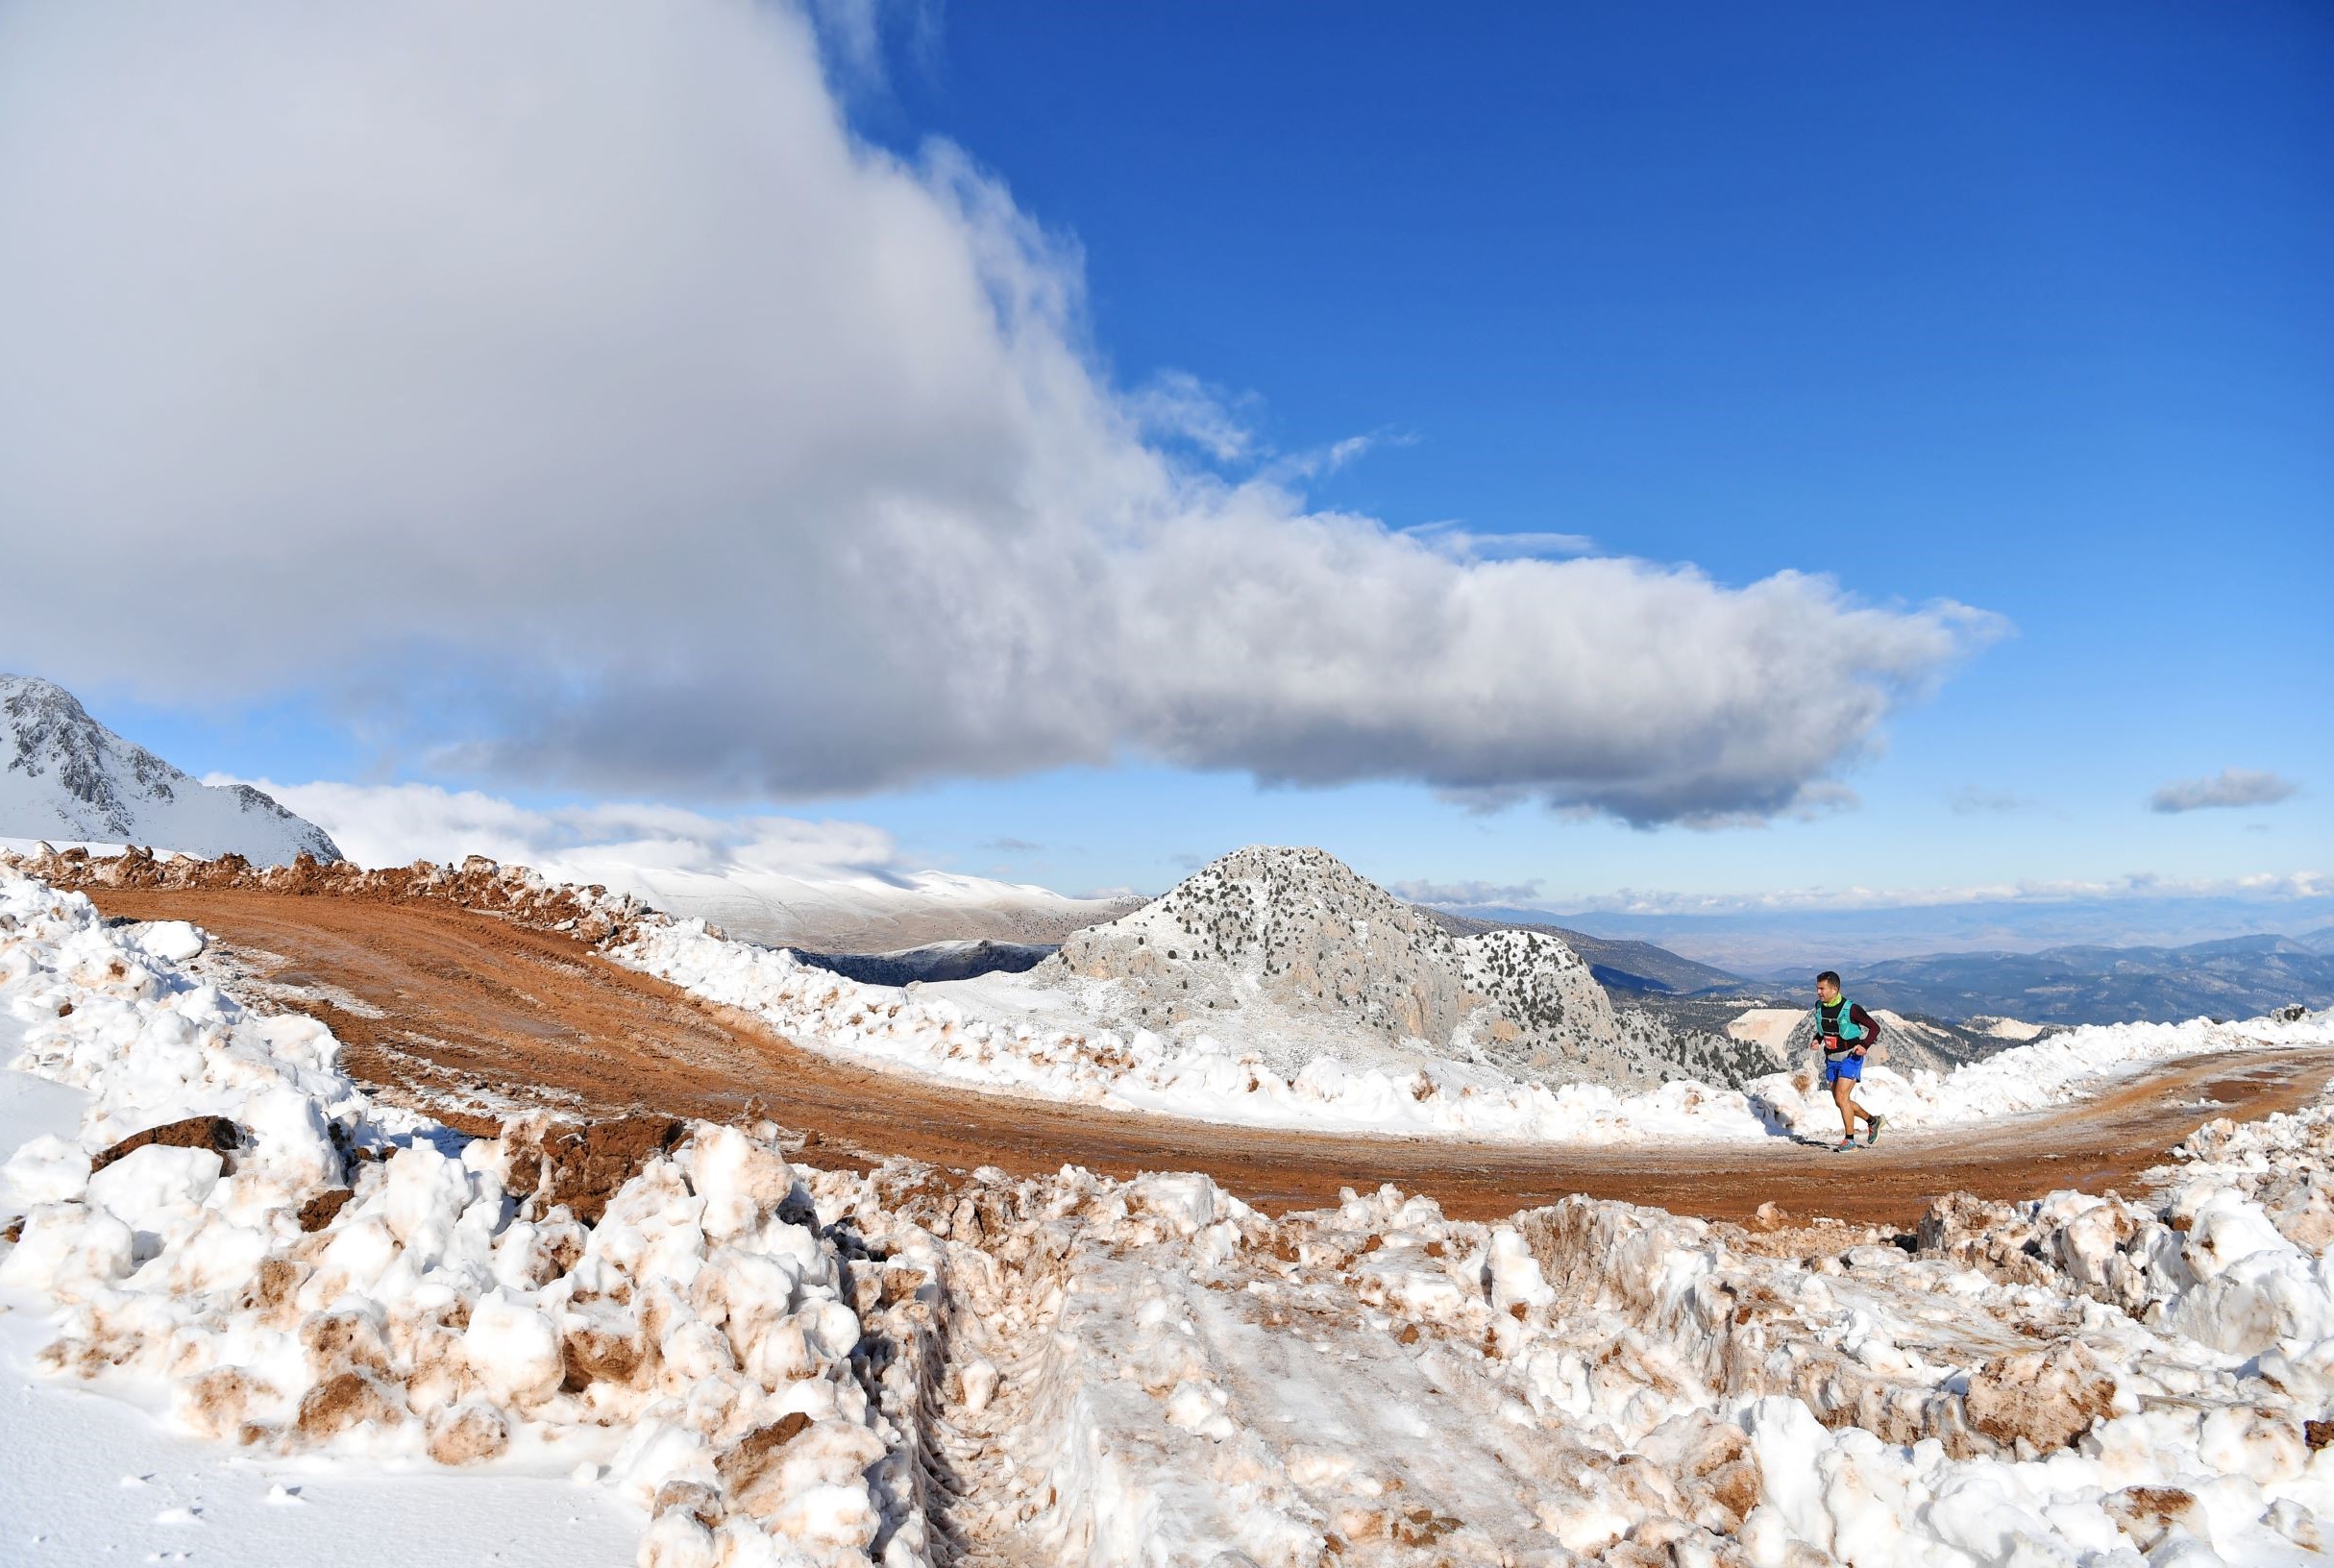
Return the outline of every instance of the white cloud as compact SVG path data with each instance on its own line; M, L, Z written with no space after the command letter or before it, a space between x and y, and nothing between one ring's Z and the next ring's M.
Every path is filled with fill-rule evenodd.
M1382 445L1404 446L1413 444L1413 437L1381 432L1365 432L1276 457L1262 468L1261 477L1274 483L1291 484L1336 473Z
M1476 532L1456 520L1443 520L1411 527L1401 531L1444 556L1462 563L1490 560L1580 556L1596 552L1596 540L1585 534L1550 531Z
M2229 768L2211 777L2171 782L2155 791L2150 800L2150 809L2159 813L2182 813L2200 809L2251 807L2277 803L2297 794L2298 786L2273 772Z
M1412 903L1441 906L1485 906L1527 903L1537 896L1541 884L1536 881L1514 884L1499 884L1479 880L1453 882L1414 880L1390 884L1388 889L1397 896Z
M329 782L289 785L252 781L295 813L325 828L351 860L368 867L402 866L425 859L444 864L477 853L500 862L560 870L619 867L706 874L769 873L813 879L864 875L902 883L912 872L889 833L865 823L762 816L723 819L677 808L643 803L600 803L531 808L479 791L451 791L428 784L356 785ZM210 782L244 782L220 775Z
M1209 386L1188 372L1167 370L1122 398L1122 405L1145 435L1168 441L1186 441L1220 463L1235 463L1251 455L1260 446L1246 414L1253 409L1255 399L1238 397L1219 388Z
M2268 902L2334 897L2334 878L2319 870L2210 879L2170 878L2147 871L2107 879L2036 879L1912 888L1832 887L1813 886L1755 893L1704 894L1631 890L1547 903L1563 911L1662 916L1774 914L1829 911L1943 908L1963 905L2024 904L2197 898L2231 898Z
M2011 792L1986 789L1974 785L1966 785L1953 796L1950 802L1951 809L1957 815L2006 814L2027 809L2032 802Z
M1996 627L1965 606L1871 607L1824 577L1786 572L1741 588L1637 560L1490 558L1481 539L1458 554L1364 518L1310 511L1283 478L1232 482L1184 467L1142 436L1157 409L1112 387L1086 345L1078 256L946 143L903 163L850 136L799 12L738 0L505 0L344 9L274 0L161 10L93 3L0 10L0 502L19 593L0 628L0 662L167 700L236 700L318 690L405 754L519 781L620 792L802 796L1140 757L1313 785L1377 777L1532 795L1644 822L1763 816L1804 803L1876 745L1880 723ZM88 583L104 583L107 635L87 636ZM1186 435L1237 444L1237 426L1200 423ZM856 51L858 7L829 24ZM1585 542L1543 535L1534 556Z

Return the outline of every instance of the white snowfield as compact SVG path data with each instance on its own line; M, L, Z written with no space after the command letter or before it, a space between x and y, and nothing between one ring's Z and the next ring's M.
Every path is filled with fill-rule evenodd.
M1206 1035L1185 1041L1094 1026L1069 996L1014 973L902 988L860 984L794 959L793 953L714 936L698 920L648 920L635 942L610 956L712 1001L748 1010L801 1045L872 1066L948 1079L984 1090L1246 1126L1400 1135L1441 1134L1527 1141L1617 1143L1654 1139L1821 1136L1838 1124L1830 1096L1806 1068L1773 1074L1738 1090L1681 1079L1635 1095L1590 1084L1545 1085L1520 1081L1487 1065L1434 1059L1411 1071L1350 1064L1325 1052L1289 1078L1274 1072L1258 1051ZM1904 1131L1976 1122L2074 1101L2119 1073L2179 1057L2223 1051L2334 1045L2334 1024L2325 1017L2119 1025L2073 1030L1943 1074L1869 1066L1859 1099Z
M800 873L745 866L707 870L646 864L622 852L586 848L540 859L537 866L544 875L579 886L595 884L685 917L699 919L753 939L819 951L874 951L899 949L949 939L1051 943L1074 929L1122 914L1130 899L1070 897L1044 888L937 870L920 871L898 878L836 870Z
M19 1038L0 1121L35 1135L5 1162L6 1204L23 1223L0 1259L10 1360L0 1441L18 1454L55 1431L97 1452L76 1470L51 1453L0 1469L6 1560L93 1560L104 1549L175 1538L257 1568L316 1561L317 1536L270 1522L346 1510L339 1550L402 1551L368 1508L458 1472L484 1479L468 1512L555 1519L544 1491L566 1486L575 1523L496 1542L505 1561L581 1562L609 1512L633 1520L644 1568L985 1562L1287 1567L1413 1563L2199 1565L2322 1561L2334 1525L2334 1461L2316 1424L2334 1400L2334 1110L2205 1129L2150 1204L2060 1193L2032 1204L1941 1206L1910 1253L1878 1233L1822 1223L1755 1235L1620 1204L1573 1200L1486 1228L1389 1189L1274 1222L1195 1175L956 1178L899 1163L864 1177L789 1164L770 1129L696 1125L625 1182L593 1226L543 1199L523 1130L478 1140L376 1105L338 1070L332 1035L306 1019L258 1017L175 967L199 934L183 927L106 928L87 900L0 871L0 1017ZM241 1134L229 1150L146 1146L89 1174L122 1134L201 1113L232 1116ZM199 1473L157 1467L158 1433L86 1417L85 1387L159 1407L175 1463L199 1440L217 1458ZM22 1532L61 1516L83 1522L74 1556ZM122 1515L118 1541L86 1523Z

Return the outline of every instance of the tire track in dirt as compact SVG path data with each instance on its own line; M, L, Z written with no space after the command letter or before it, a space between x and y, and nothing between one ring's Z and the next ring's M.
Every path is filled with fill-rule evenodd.
M1072 1163L1118 1177L1145 1169L1199 1169L1270 1212L1334 1202L1340 1188L1371 1188L1384 1182L1433 1195L1454 1218L1487 1219L1580 1191L1716 1219L1745 1220L1769 1200L1792 1213L1909 1227L1933 1196L1955 1188L2002 1200L2065 1188L2135 1190L2135 1177L2199 1125L2219 1115L2247 1120L2309 1102L2334 1073L2334 1049L2261 1051L2185 1060L2121 1081L2107 1093L2070 1107L1947 1133L1898 1135L1878 1148L1843 1155L1781 1141L1563 1149L1446 1139L1311 1135L1199 1123L984 1093L903 1074L877 1071L801 1049L752 1019L611 963L578 941L442 903L228 890L90 889L89 895L111 918L190 919L216 937L247 994L319 1017L346 1043L345 1066L369 1086L484 1132L479 1113L527 1104L602 1114L640 1109L725 1121L762 1115L807 1136L824 1165L900 1155L961 1170L984 1164L1034 1175Z

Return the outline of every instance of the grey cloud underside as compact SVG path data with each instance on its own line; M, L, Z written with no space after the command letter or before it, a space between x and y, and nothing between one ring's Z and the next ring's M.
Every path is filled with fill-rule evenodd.
M0 11L0 508L26 574L82 572L90 537L141 565L111 585L113 634L92 643L70 596L32 596L0 627L0 660L67 648L61 674L127 683L157 698L260 697L305 686L346 699L396 746L517 779L707 796L843 793L1137 757L1302 785L1412 779L1455 793L1528 795L1644 823L1754 817L1805 805L1876 745L1881 723L1996 629L1967 607L1871 608L1825 578L1786 574L1742 587L1621 559L1493 560L1317 511L1263 467L1242 480L1195 471L1145 440L1159 402L1115 389L1088 353L1078 257L949 147L902 163L848 136L801 16L782 7L447 2L389 13L251 4L130 17L110 5ZM233 584L234 611L185 615L186 586ZM1237 454L1236 429L1209 427L1207 448Z
M2230 768L2214 776L2167 784L2153 793L2149 803L2156 813L2174 814L2204 809L2226 809L2276 804L2296 795L2299 786L2273 772Z

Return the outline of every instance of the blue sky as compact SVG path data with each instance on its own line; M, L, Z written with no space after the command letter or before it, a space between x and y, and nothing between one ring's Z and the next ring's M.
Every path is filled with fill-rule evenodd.
M1484 810L1394 767L1324 788L1258 785L1249 771L1128 741L1110 762L1035 758L1025 772L982 751L849 787L766 792L654 775L651 794L699 806L846 818L891 829L910 858L1068 887L1163 887L1199 858L1255 840L1318 842L1384 880L1482 885L1560 909L1616 896L2112 882L2137 873L2193 883L2334 870L2334 633L2322 609L2334 546L2334 212L2323 150L2334 143L2334 19L2322 7L1602 8L1443 11L1241 6L1062 8L994 4L886 20L880 75L828 59L853 134L917 165L943 137L1000 186L1084 292L1069 332L1114 396L1198 382L1246 443L1231 458L1169 432L1151 439L1179 463L1236 482L1277 470L1307 508L1477 534L1582 534L1598 553L1695 568L1730 591L1786 571L1831 574L1857 602L1907 612L1947 600L2002 618L1822 771L1849 792L1725 827L1644 826L1524 799ZM86 660L59 662L102 717L189 768L273 778L434 779L543 802L623 787L545 763L541 747L432 748L466 674L421 702L379 700L402 669L376 651L359 676L218 679L195 691ZM2151 791L2233 769L2267 772L2297 788L2275 804L2152 812ZM1319 454L1358 435L1368 449L1333 468Z

